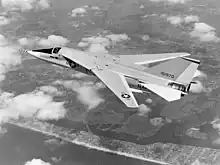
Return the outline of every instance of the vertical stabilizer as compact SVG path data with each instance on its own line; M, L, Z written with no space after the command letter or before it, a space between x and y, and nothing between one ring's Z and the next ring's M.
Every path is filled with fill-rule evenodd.
M191 81L201 61L186 57L181 57L175 59L169 60L154 66L147 69L146 71L151 74L167 79L178 82L184 84L189 84Z

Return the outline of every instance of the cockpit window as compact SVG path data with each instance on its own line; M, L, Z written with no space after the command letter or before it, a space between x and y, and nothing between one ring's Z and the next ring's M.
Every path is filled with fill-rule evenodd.
M62 47L55 47L53 50L53 54L58 54L58 53L61 48Z
M53 48L48 48L50 49L40 49L32 50L32 51L45 53L49 54L53 54L52 53Z

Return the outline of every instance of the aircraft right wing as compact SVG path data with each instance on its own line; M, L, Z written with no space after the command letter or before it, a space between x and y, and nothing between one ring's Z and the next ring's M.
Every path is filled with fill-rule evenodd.
M126 106L131 108L135 108L139 107L137 102L126 80L124 76L118 73L110 71L111 70L100 70L94 69L92 70L95 75L111 90Z
M119 57L120 61L125 62L133 63L139 65L149 64L157 62L160 62L172 59L179 57L183 57L191 55L187 53L182 52L184 53L179 52L181 53L167 53L151 54L145 54L129 55L119 55Z

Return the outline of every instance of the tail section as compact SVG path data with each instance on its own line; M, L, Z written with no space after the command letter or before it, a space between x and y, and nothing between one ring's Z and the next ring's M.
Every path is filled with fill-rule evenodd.
M167 79L178 82L182 84L189 84L191 81L201 61L186 57L179 57L181 58L177 58L170 60L164 62L154 66L147 69L147 72L154 75Z

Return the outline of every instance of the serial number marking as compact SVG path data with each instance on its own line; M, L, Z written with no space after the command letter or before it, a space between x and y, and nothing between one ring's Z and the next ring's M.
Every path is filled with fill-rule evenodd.
M172 78L174 78L174 75L169 73L163 72L161 72L161 75Z

